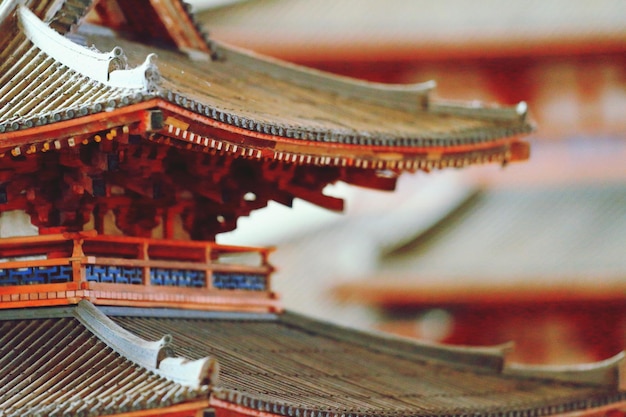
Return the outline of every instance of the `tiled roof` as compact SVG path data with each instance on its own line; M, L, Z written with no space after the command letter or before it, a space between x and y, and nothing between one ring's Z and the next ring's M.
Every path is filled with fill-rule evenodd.
M400 87L363 83L322 75L312 70L297 70L287 64L281 65L241 52L224 48L220 49L222 60L209 64L187 59L179 54L162 50L158 52L157 64L162 78L159 94L167 100L237 127L294 139L306 139L324 143L335 143L434 148L443 146L479 144L530 132L530 125L524 120L525 109L483 109L432 102L429 107L420 109L420 100L427 100L431 84ZM103 50L119 45L126 51L132 65L139 65L152 48L115 38L87 37ZM356 98L367 93L367 97Z
M220 382L216 385L212 399L214 405L231 405L286 416L441 416L446 415L505 416L540 416L599 407L626 399L626 394L618 392L615 386L570 382L527 378L501 373L503 364L502 349L494 348L483 351L441 348L366 334L318 322L289 313L273 316L240 316L196 313L183 316L170 312L144 317L132 310L108 310L114 322L146 339L168 332L174 336L174 349L178 354L192 359L208 355L217 359L220 364Z
M85 308L81 306L76 309L56 309L18 312L4 311L0 317L0 417L49 416L86 416L116 414L124 412L162 408L177 404L207 399L209 386L192 387L175 381L137 363L123 353L122 342L111 343L111 338L96 335L76 312ZM134 344L130 351L141 352L144 347ZM112 332L122 331L114 326L108 328Z
M328 144L363 145L384 149L390 147L411 149L415 152L446 151L464 153L462 160L441 163L458 165L511 158L508 148L514 137L531 131L524 104L513 109L487 108L430 101L428 95L432 85L388 86L348 80L269 61L216 45L217 61L191 58L185 54L131 42L117 37L102 35L85 35L99 50L111 50L108 54L81 47L54 33L25 8L6 11L5 33L15 33L13 41L2 51L0 71L0 93L5 97L0 108L0 132L10 132L123 108L158 97L184 109L252 135L264 134L288 140L283 147L289 148L288 138ZM487 154L493 150L491 157L471 154L475 149ZM159 56L156 65L151 62L152 52ZM336 155L336 150L314 151Z
M292 417L385 416L451 416L466 415L504 417L551 415L613 407L626 401L626 393L618 390L619 371L615 360L599 365L590 371L582 369L564 373L509 367L503 360L507 345L484 348L460 348L429 345L346 329L293 314L236 313L114 307L96 308L86 301L75 307L0 311L0 416L94 416L153 409L163 413L181 407L198 411L210 406L261 412Z
M82 228L94 206L92 197L100 197L97 205L105 211L118 209L117 226L127 234L150 234L155 220L133 221L137 205L178 207L173 211L184 217L183 226L194 239L214 239L216 234L236 228L236 219L275 200L290 206L296 196L331 210L343 210L343 200L324 194L325 185L339 181L376 189L393 190L399 173L489 163L503 164L528 158L528 145L519 138L532 130L525 103L506 108L435 101L429 96L434 84L384 85L329 75L212 44L209 51L190 47L192 43L201 41L192 20L185 17L159 20L173 36L163 44L147 35L151 29L142 26L130 34L100 26L80 25L82 13L61 13L73 23L56 33L46 16L43 20L39 8L46 3L42 0L23 5L15 0L2 3L0 10L1 49L0 56L0 153L13 180L6 184L7 209L26 209L37 226ZM117 11L114 1L96 4L94 9L106 4L104 22L111 25L133 11L129 4ZM151 12L170 14L182 5L177 0L141 3ZM123 188L123 195L112 208L107 193L115 185ZM45 186L33 173L49 168ZM72 8L74 1L59 1L52 9ZM77 172L67 176L62 167L68 164ZM191 31L178 39L177 26ZM84 11L95 4L81 1L79 9ZM88 150L92 156L69 162ZM56 187L60 177L72 187ZM178 198L184 192L192 198ZM144 159L139 165L131 160Z
M116 47L109 53L99 53L75 44L50 29L28 10L22 7L19 14L16 8L5 23L13 26L12 30L18 31L12 43L0 52L0 95L2 99L0 107L0 133L44 125L106 111L150 98L150 86L140 78L138 82L112 81L111 73L129 73L125 71L114 71L126 69L126 65L122 50Z

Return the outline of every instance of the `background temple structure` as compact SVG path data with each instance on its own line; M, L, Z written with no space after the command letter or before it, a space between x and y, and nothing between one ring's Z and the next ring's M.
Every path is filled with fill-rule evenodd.
M622 354L586 367L556 369L515 365L505 361L509 345L477 348L444 347L365 333L320 322L284 310L271 286L270 249L215 244L215 235L235 228L237 220L273 200L289 206L296 197L332 210L342 210L343 200L323 194L326 185L338 182L392 191L400 173L525 160L529 146L520 138L531 130L524 102L508 108L438 101L431 98L433 84L385 85L332 76L227 48L207 38L182 1L3 0L0 4L0 210L27 212L38 235L0 239L0 416L287 416L291 417L474 416L623 415L626 402Z
M378 328L405 335L464 345L490 345L515 340L516 348L510 358L525 363L583 363L609 357L622 351L626 343L626 305L624 301L624 277L626 269L621 253L626 244L626 187L618 183L556 184L535 187L519 184L479 188L468 194L462 202L429 228L410 234L411 224L400 220L390 232L389 244L379 249L376 275L335 286L335 293L340 299L377 308L384 318ZM439 331L431 329L439 320Z
M501 169L493 165L400 178L395 194L384 199L374 191L342 188L341 195L351 195L345 213L338 217L298 202L292 214L276 205L241 222L236 232L218 236L221 242L257 244L259 234L268 243L282 247L272 258L279 268L274 280L287 308L333 322L444 341L471 344L516 342L512 359L538 363L585 363L618 352L626 346L626 272L622 267L621 193L626 183L626 125L622 116L626 103L626 80L623 60L626 55L626 5L619 1L550 0L508 4L489 1L429 0L355 0L303 2L260 0L211 8L196 15L210 29L213 38L296 63L379 82L409 83L426 79L437 79L436 93L444 97L512 103L525 99L539 128L530 138L533 148L531 161ZM385 256L390 249L414 240L418 242L407 257L416 255L410 271L400 256ZM469 213L486 221L471 229L448 213ZM473 193L483 196L498 195L501 205L471 205ZM485 240L502 240L497 257L484 256ZM275 218L293 222L286 232L264 227ZM448 233L456 250L449 253L437 241ZM323 264L315 263L308 254L324 250L329 253ZM467 267L470 259L484 263L481 267ZM546 303L545 287L550 287L551 301ZM573 274L570 267L584 264L584 268ZM393 292L399 296L395 301L385 297ZM433 271L435 259L442 264ZM447 300L436 295L448 293Z

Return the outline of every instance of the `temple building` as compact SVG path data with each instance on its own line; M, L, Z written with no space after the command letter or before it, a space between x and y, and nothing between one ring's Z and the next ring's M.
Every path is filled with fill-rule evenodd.
M38 235L0 239L0 416L275 416L306 417L461 416L526 417L557 415L623 415L626 405L622 354L586 367L557 369L516 365L505 361L510 345L475 348L445 347L365 333L320 322L284 310L271 285L271 249L217 245L215 235L236 228L237 219L274 201L290 206L296 197L335 211L343 209L343 200L324 194L325 186L338 182L392 191L400 174L488 163L506 164L529 158L528 146L520 137L532 130L524 102L507 108L433 100L433 84L385 85L327 75L220 45L205 35L184 3L176 0L2 0L0 10L0 212L27 212Z

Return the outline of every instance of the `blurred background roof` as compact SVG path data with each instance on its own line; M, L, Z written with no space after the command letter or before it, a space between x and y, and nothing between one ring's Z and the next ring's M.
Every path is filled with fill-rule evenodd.
M506 188L491 188L478 191L458 206L450 215L427 231L417 234L407 242L397 242L397 246L382 253L379 274L384 274L385 281L403 279L405 285L420 283L440 286L460 284L463 288L472 285L494 287L494 286L551 288L557 286L563 290L574 287L593 288L598 277L621 284L626 274L626 257L622 256L626 247L626 183L603 183L599 184L577 184ZM507 281L500 284L494 284L499 280Z
M531 54L565 54L604 51L625 51L624 40L626 36L626 3L619 0L599 0L592 2L581 0L540 0L505 2L494 0L480 0L469 2L462 0L443 0L435 2L426 0L315 0L259 0L233 3L198 14L198 19L205 24L215 38L254 50L288 59L306 61L317 59L354 59L369 61L389 59L429 59L454 56L513 56Z

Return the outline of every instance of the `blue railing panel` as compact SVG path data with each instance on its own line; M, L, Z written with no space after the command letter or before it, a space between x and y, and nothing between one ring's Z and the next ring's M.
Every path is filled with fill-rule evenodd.
M0 286L6 286L63 283L72 282L72 267L68 265L59 265L57 266L13 268L0 269ZM86 281L103 283L143 285L143 267L111 266L87 264L85 268ZM205 288L206 276L205 271L197 270L158 268L151 268L150 273L150 285L198 288ZM214 289L228 290L267 291L267 277L262 274L250 274L231 272L214 272L212 276L212 285Z
M150 281L152 285L187 287L200 288L205 287L206 275L204 271L197 270L179 269L152 268L150 271Z
M219 272L213 272L213 287L217 289L230 290L264 291L267 290L267 280L265 275L257 274L229 273Z
M85 270L86 280L92 282L110 283L123 284L142 285L143 281L142 276L143 272L142 268L138 267L114 266L107 266L87 264Z
M64 283L72 281L72 267L69 265L55 265L48 266L13 268L0 269L0 286L24 285L45 284Z

